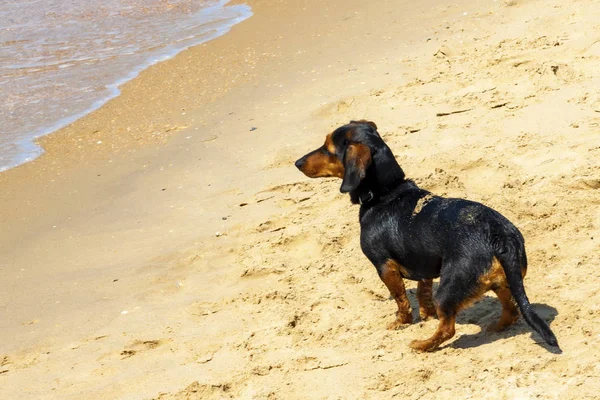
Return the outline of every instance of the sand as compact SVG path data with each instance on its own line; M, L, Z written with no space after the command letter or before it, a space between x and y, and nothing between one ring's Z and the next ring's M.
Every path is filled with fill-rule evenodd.
M190 399L259 398L279 399L364 398L444 399L449 398L533 398L592 399L600 392L600 297L598 281L600 245L600 71L600 12L594 1L426 1L417 3L384 0L369 6L366 1L255 1L249 1L255 15L225 35L151 68L123 87L123 94L99 110L41 141L47 153L33 162L0 174L0 307L0 399ZM492 293L459 316L456 337L434 354L416 354L407 347L410 340L431 335L437 321L418 322L396 332L384 329L394 319L395 305L358 245L358 208L340 193L337 179L309 180L294 168L293 160L319 146L332 128L358 117L373 120L409 176L434 193L485 202L512 220L525 235L530 265L525 285L535 309L551 324L564 353L552 353L522 320L502 334L485 334L481 329L499 316L500 306ZM415 284L409 283L409 297L415 307Z

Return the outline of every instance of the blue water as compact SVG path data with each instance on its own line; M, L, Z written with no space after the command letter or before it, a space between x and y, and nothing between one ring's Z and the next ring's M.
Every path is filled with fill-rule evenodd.
M222 0L204 1L198 0L53 0L0 0L0 140L0 172L36 158L43 152L33 141L38 137L52 132L97 109L119 94L119 86L138 75L140 71L155 63L169 59L181 51L224 34L234 25L250 17L253 13L247 5L227 5L228 1Z

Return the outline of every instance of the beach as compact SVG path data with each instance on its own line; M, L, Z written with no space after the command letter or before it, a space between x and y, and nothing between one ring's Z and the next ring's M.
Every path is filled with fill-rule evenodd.
M302 399L388 398L593 399L600 390L600 333L593 327L600 322L599 268L600 264L600 71L600 11L592 0L570 2L523 0L475 2L381 0L375 5L361 1L254 1L246 1L254 14L222 36L184 51L170 60L153 65L119 88L122 93L99 109L37 142L46 150L41 157L0 174L0 309L0 399L212 399L235 398ZM438 321L417 322L398 331L385 330L394 317L395 304L359 246L358 208L339 192L339 179L307 179L292 165L296 159L321 145L327 133L354 118L373 120L409 178L436 194L484 202L512 220L525 237L530 266L524 284L531 302L555 333L564 353L552 353L522 319L504 333L486 334L484 327L499 318L501 307L492 293L457 317L457 335L436 353L412 353L407 343L431 335ZM416 314L415 282L406 284Z

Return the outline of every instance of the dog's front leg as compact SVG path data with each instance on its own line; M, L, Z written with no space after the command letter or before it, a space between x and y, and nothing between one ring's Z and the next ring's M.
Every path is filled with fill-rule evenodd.
M393 330L400 328L402 325L412 323L412 312L409 300L408 300L402 276L400 274L400 267L398 263L392 260L389 260L377 269L380 277L397 303L398 309L396 315L397 319L388 325L388 329Z

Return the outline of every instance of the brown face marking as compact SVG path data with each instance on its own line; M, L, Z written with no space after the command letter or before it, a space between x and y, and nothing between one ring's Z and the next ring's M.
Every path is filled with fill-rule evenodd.
M312 178L323 177L332 177L343 178L344 174L344 168L343 164L336 156L336 150L331 138L332 134L329 134L326 139L324 145L320 148L306 155L306 159L301 169L302 172L307 176Z
M393 260L388 260L381 268L380 273L380 277L397 303L398 309L396 315L397 317L395 321L388 325L388 329L397 329L402 325L412 323L412 314L409 300L408 300L403 280L400 274L400 269L403 269L400 264Z
M327 151L332 154L334 154L336 153L336 149L334 143L333 145L333 140L332 138L333 134L331 133L327 135L324 146Z
M340 190L343 193L351 192L359 186L361 181L365 178L367 169L371 163L371 153L369 147L360 143L352 143L347 146L344 157L344 163L345 171L342 184Z
M436 316L436 310L433 301L433 296L432 292L433 280L431 279L425 279L418 282L417 291L417 297L419 304L419 313L422 321L428 320L430 318Z
M360 169L364 176L364 173L371 163L371 152L368 146L358 143L356 144L350 144L346 151L346 159L354 165L355 167Z

